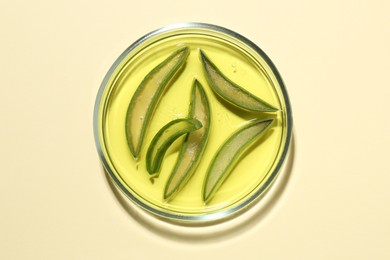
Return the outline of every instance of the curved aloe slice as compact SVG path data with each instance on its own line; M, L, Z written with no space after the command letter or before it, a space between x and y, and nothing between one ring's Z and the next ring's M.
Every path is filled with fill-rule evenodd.
M270 125L273 121L273 119L269 119L265 120L258 120L250 123L242 127L231 136L228 139L218 150L211 163L208 170L203 187L203 201L208 202L228 176L231 171L238 161L240 157L244 152Z
M210 126L210 111L208 99L201 84L195 80L192 87L191 98L191 102L189 112L189 117L194 118L200 121L203 127L195 131L188 134L183 144L177 161L165 187L164 194L164 199L170 199L185 185L192 175L196 168L199 162L206 145Z
M147 75L138 87L130 102L126 117L126 135L128 144L131 152L135 159L138 157L144 137L146 127L147 127L151 116L167 84L179 70L183 65L189 53L188 47L184 47L174 52L165 60L157 66L150 72Z
M234 105L242 109L251 111L264 112L271 112L279 110L266 102L255 96L226 77L210 60L201 49L200 56L206 76L209 82L212 89L216 93L222 98Z
M170 122L160 129L151 142L147 152L146 159L146 166L149 173L153 174L159 171L163 158L167 150L170 146L176 139L182 135L196 130L202 127L202 124L198 120L194 119L177 119Z

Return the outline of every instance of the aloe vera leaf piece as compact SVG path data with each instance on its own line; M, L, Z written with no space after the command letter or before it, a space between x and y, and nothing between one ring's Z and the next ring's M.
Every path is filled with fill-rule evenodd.
M265 120L257 120L245 125L232 134L223 145L221 145L213 158L208 170L203 187L203 199L206 203L211 200L215 193L226 179L242 155L255 141L259 137L267 130L273 121L273 119L269 119Z
M248 111L265 112L274 112L279 110L263 100L255 96L226 77L206 55L201 49L200 52L200 57L206 77L213 91L222 98L237 107Z
M203 127L188 134L182 146L176 163L171 173L164 190L164 199L167 200L171 199L183 188L190 178L198 165L201 158L207 142L210 126L210 111L209 102L205 92L201 84L196 80L195 80L192 87L191 96L191 102L188 117L197 119L202 123Z
M195 119L188 118L186 119L177 119L170 122L161 128L158 132L154 137L149 146L146 156L146 167L150 175L157 173L160 169L163 158L167 150L174 141L181 136L188 133L196 130L202 127L201 122Z
M129 148L134 158L137 158L140 152L141 146L143 142L145 131L148 125L153 112L168 83L180 69L183 65L189 53L189 47L183 47L173 53L166 59L152 70L147 75L139 85L132 98L127 111L126 120L126 135Z

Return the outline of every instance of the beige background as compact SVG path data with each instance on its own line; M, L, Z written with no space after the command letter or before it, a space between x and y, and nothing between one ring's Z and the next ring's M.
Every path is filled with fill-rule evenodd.
M0 97L0 259L281 259L390 259L390 169L389 158L390 136L389 104L390 92L389 67L390 55L390 2L386 0L336 1L155 1L14 1L0 0L0 68L1 74ZM127 46L148 32L165 25L186 21L200 21L224 26L241 33L259 45L274 61L286 83L292 103L295 127L295 145L291 172L277 201L263 215L255 217L247 226L216 236L202 235L202 230L194 230L198 235L176 235L141 222L142 215L130 214L110 187L99 161L93 138L92 117L95 98L102 79L113 62Z

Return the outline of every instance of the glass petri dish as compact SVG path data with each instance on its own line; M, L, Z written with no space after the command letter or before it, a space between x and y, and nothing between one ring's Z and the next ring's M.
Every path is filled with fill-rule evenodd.
M275 66L265 53L251 41L228 29L213 25L200 23L186 23L161 28L146 35L127 48L114 63L104 78L97 96L94 113L94 131L97 148L105 169L114 183L126 196L130 202L160 218L170 222L191 224L200 223L204 224L222 221L238 215L255 203L270 186L278 175L287 156L290 147L292 132L292 120L291 109L285 86ZM163 146L167 149L162 159L160 170L152 175L148 172L147 159L147 152L153 139L164 126L176 119L185 119L191 117L192 91L195 80L200 83L208 102L210 124L204 149L196 157L197 163L191 172L190 177L169 199L165 198L164 190L176 164L180 163L179 154L189 134L183 134L169 145ZM264 101L278 110L274 111L256 111L246 108L234 101L228 101L229 97L240 96L242 90ZM148 113L148 122L144 123L146 117L137 115L137 120L128 120L133 110L129 108L132 98L145 86L154 91L149 91L149 101L144 100L138 104L139 110ZM237 133L257 121L266 121L271 119L272 123L263 131L255 136L251 142ZM227 154L215 162L213 158L233 136L237 139L233 143L240 152L234 156ZM141 143L139 151L135 154L129 142L129 127L139 128L144 126L144 134L134 137L137 142ZM171 60L169 65L167 59L184 48L188 51L179 70L167 76L179 62L178 56ZM219 71L217 76L209 74L200 53L204 53ZM219 179L224 180L213 186L213 193L205 201L207 179ZM215 91L216 80L221 79L227 98ZM145 84L146 78L156 77L156 71L167 70L164 77ZM226 80L242 89L231 91ZM224 168L216 176L208 178L216 168ZM160 93L155 92L156 86L163 86ZM231 154L236 149L224 149ZM154 107L149 104L155 101Z

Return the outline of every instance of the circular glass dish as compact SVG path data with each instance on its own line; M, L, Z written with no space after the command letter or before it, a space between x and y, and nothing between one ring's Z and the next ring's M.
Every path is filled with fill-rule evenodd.
M230 30L213 25L198 23L187 23L165 27L148 34L134 43L115 61L102 82L96 101L94 115L94 131L97 148L106 171L117 186L131 201L145 210L166 220L181 223L209 223L229 218L241 212L258 199L271 185L280 171L289 150L292 133L292 121L290 104L285 87L276 68L264 52L249 40ZM199 162L188 181L170 200L164 199L164 188L177 161L180 150L185 141L186 135L180 137L170 145L162 161L162 165L157 177L152 177L147 170L145 157L152 139L163 126L176 119L189 117L191 98L191 90L195 80L201 84L208 99L210 123L206 146L199 158ZM142 124L143 116L137 121L128 122L128 107L138 88L142 88L146 76L151 73L171 55L182 48L187 48L188 54L175 76L169 80L159 98L147 124L139 154L134 157L129 147L127 129L132 124ZM266 120L273 119L272 124L236 158L231 171L225 173L226 177L212 197L205 202L202 192L211 162L220 147L233 135L255 120ZM278 110L273 112L259 112L242 109L233 102L228 102L212 91L210 78L207 74L200 52L205 53L223 75L246 91L263 100ZM228 95L239 95L239 93L228 90ZM160 79L153 84L162 84Z

